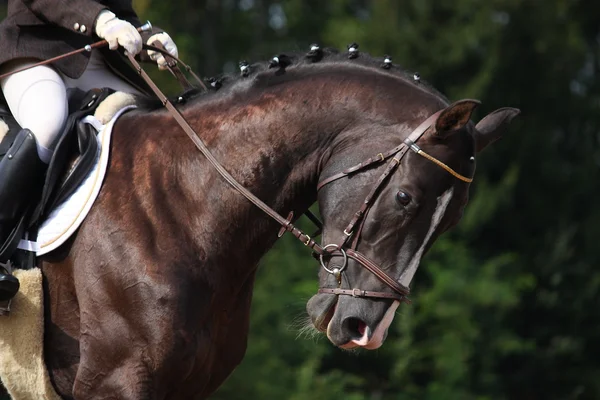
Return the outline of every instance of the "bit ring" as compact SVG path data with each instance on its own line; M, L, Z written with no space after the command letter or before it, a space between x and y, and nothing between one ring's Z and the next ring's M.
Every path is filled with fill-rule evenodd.
M329 248L333 247L335 252L336 250L340 252L341 252L343 259L343 263L341 267L335 267L340 270L337 272L340 273L342 272L346 269L347 265L348 257L345 251L336 244L329 244L325 246L324 245L323 250L327 250ZM321 265L325 271L326 271L330 274L335 275L335 273L333 269L328 268L325 264L324 258L325 254L321 254L320 253L319 258ZM332 256L334 255L332 254L328 254Z

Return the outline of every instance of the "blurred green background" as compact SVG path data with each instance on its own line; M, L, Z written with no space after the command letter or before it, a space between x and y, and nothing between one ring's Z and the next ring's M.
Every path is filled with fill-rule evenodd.
M308 338L298 334L305 321L304 304L317 289L317 266L302 246L285 236L262 262L253 299L251 333L246 357L224 386L211 398L221 400L274 399L306 400L503 399L600 399L600 243L600 113L600 2L596 0L279 0L137 0L133 3L141 16L169 31L178 44L182 58L204 77L235 71L239 60L261 61L285 51L306 50L314 42L344 50L354 40L362 50L376 56L391 55L396 63L420 75L452 100L475 97L483 102L474 120L501 106L519 107L522 111L502 140L480 155L475 181L471 187L471 201L459 226L439 239L426 257L412 285L413 306L401 306L384 347L374 352L346 352L336 349L324 338ZM177 85L165 74L154 74L168 91L175 92Z

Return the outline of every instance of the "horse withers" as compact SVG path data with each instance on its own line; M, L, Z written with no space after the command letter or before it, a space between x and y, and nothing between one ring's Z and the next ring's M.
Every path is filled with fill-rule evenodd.
M248 65L239 78L227 78L218 92L193 96L179 110L225 168L250 191L280 213L300 215L318 200L324 222L322 245L337 245L324 261L320 277L321 291L306 306L316 328L325 332L334 346L376 348L383 343L388 327L425 251L441 233L457 223L465 206L476 153L495 140L519 110L501 108L475 125L469 120L478 102L466 100L450 104L442 95L398 70L370 57L324 52L321 57L290 57L286 63ZM97 201L73 241L45 257L41 263L45 293L45 360L56 391L66 399L118 398L123 399L202 399L214 392L241 361L246 349L251 298L258 261L277 240L278 225L233 189L198 152L170 114L161 108L142 107L123 116L115 125L109 170ZM382 159L367 166L317 188L319 183L365 160ZM415 143L403 143L422 123L436 114ZM371 199L365 212L350 225L367 198ZM396 147L402 155L385 156Z

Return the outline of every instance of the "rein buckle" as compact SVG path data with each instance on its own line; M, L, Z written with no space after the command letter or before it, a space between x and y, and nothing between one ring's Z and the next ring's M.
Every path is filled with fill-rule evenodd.
M311 238L309 235L306 235L306 241L302 243L306 246L308 246L310 243L312 239Z

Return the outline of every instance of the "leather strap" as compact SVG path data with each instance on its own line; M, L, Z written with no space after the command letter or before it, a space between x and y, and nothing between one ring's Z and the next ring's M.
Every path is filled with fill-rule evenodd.
M404 141L402 144L392 150L395 154L384 171L375 184L373 188L364 201L361 207L356 213L344 231L345 237L340 246L341 247L355 234L354 229L357 223L361 222L371 207L379 192L382 186L395 169L399 166L402 159L410 148ZM442 110L440 110L432 115L424 121L409 135L408 140L414 142L420 138L435 121L436 121Z
M357 288L353 289L327 288L319 288L318 293L330 294L341 295L349 295L353 297L380 298L397 300L404 303L409 304L413 303L409 299L402 295L393 293L370 291L362 290Z
M151 50L156 51L164 55L167 59L171 61L175 60L175 63L171 62L167 62L170 64L175 64L175 66L179 65L183 66L185 70L189 73L204 90L204 91L208 91L208 89L202 80L195 74L190 66L186 64L181 60L168 52L163 46L157 47L152 45L144 44L143 47L146 50ZM194 88L193 87L181 72L177 66L176 70L178 70L184 80L186 81L190 88ZM184 87L187 90L186 85L177 75L176 76L177 72L171 71Z
M173 58L169 57L165 57L167 64L167 68L179 82L182 87L185 91L193 89L193 85L189 82L178 66L177 61ZM158 50L154 51L162 50L159 52L163 55L168 52L162 43L158 39L151 44Z
M380 153L360 163L350 167L320 182L317 187L318 191L325 185L341 178L363 170L369 167L383 162L390 157L397 154L397 158L401 159L408 150L406 142L405 142L384 153ZM440 110L426 119L411 133L407 139L416 142L438 118L442 110Z
M317 190L320 190L324 186L332 182L341 178L363 170L375 164L380 164L400 150L402 146L402 144L395 148L385 153L380 153L360 163L350 167L320 182L317 186Z
M351 249L350 248L347 252L348 257L354 259L370 272L375 275L378 279L384 283L397 293L407 297L410 293L410 289L396 281L395 279L391 277L373 262L361 253Z
M398 167L399 163L394 157L377 181L370 193L368 194L361 207L354 215L352 219L345 229L344 234L345 236L340 246L341 248L354 234L354 228L357 223L362 220L365 215L372 205L373 201L376 197L381 187L391 173Z
M425 158L434 163L443 169L456 178L464 182L469 183L473 182L473 178L469 178L457 172L446 164L434 157L425 152L415 143L411 142L408 138L405 142L415 153Z
M133 56L128 55L129 60L136 70L146 82L157 96L162 103L170 112L180 126L192 141L198 149L208 160L221 176L233 187L251 202L272 218L306 245L322 255L323 249L310 237L297 228L289 221L267 205L251 193L238 182L218 161L198 136L185 119L150 78Z

